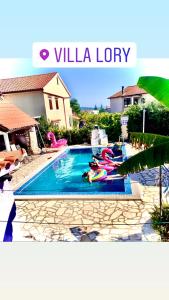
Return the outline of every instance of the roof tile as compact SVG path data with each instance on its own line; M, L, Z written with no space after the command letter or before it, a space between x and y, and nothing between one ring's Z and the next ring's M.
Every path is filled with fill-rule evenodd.
M2 94L15 92L28 91L43 89L43 88L57 73L58 72L53 72L51 73L43 74L27 76L19 77L4 79L0 79L0 91Z
M132 86L129 86L125 88L124 89L123 94L122 95L122 90L118 92L116 92L116 93L109 97L107 98L109 99L114 98L125 97L135 95L146 94L147 92L145 90L140 88L136 85Z
M8 130L11 131L15 129L20 129L26 127L30 127L35 125L39 123L34 120L34 119L15 106L14 104L8 103L2 102L4 103L0 103L0 126L3 127Z

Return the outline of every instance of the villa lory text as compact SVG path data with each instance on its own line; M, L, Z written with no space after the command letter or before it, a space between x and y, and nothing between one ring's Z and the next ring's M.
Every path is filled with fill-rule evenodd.
M35 67L55 67L53 66L62 67L123 67L133 67L136 62L136 47L135 43L95 43L91 42L87 43L75 43L71 42L69 43L34 43L33 48L33 61Z

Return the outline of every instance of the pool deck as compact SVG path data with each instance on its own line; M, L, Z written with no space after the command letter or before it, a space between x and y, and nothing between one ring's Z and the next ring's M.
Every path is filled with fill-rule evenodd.
M133 185L139 187L139 193L138 197L129 199L125 198L121 199L117 199L117 195L107 199L107 196L100 199L98 197L94 199L90 197L83 199L78 196L77 199L65 197L64 199L55 199L52 197L40 198L36 196L30 199L20 199L16 197L17 215L13 224L14 228L14 241L103 241L160 241L159 236L152 230L150 222L150 212L152 211L154 204L159 204L158 196L159 192L159 188L155 186L146 186L139 183L139 178L135 177L133 180ZM12 185L14 190L20 186L30 178L39 170L60 154L60 153L50 153L39 155L31 162L15 172L13 175ZM127 145L127 155L132 155L138 152L129 145ZM141 200L139 195L141 195Z

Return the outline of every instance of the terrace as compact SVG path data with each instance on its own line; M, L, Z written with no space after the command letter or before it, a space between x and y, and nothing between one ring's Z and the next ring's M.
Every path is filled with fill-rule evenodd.
M157 186L148 184L142 180L142 173L133 178L135 183L140 185L141 191L142 199L129 200L127 199L120 200L112 199L105 200L95 199L60 199L53 199L51 197L44 199L40 199L35 196L34 199L16 199L17 215L14 224L17 234L13 240L34 241L85 241L155 241L160 240L159 236L152 230L150 222L150 214L155 204L159 204L158 193L159 188ZM22 185L28 178L28 174L32 174L38 169L59 155L59 153L47 153L42 155L36 156L36 159L15 172L13 175L12 185L14 190L18 187L18 182ZM131 147L131 145L127 145L128 152L132 155L139 151Z

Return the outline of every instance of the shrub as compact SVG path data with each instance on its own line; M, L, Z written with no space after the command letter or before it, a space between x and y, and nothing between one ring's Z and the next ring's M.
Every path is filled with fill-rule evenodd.
M145 116L145 132L163 135L168 135L169 133L169 110L163 106L164 105L154 103L150 103L145 107L146 111ZM143 108L139 105L134 105L130 107L129 107L125 113L129 116L128 127L128 132L142 132L143 120Z
M111 141L116 141L118 140L120 135L121 135L121 127L120 120L121 114L117 113L114 114L105 112L100 113L95 115L96 114L91 114L89 113L85 112L81 114L81 119L83 119L85 121L88 128L89 129L90 127L90 131L93 129L95 124L99 125L100 128L105 130L108 136L110 142Z
M129 107L125 113L123 113L129 116L128 125L128 132L142 132L142 117L143 119L142 112L142 108L138 105L134 105L130 107Z
M160 217L160 208L156 206L154 208L153 212L151 214L152 225L153 229L157 231L161 236L161 239L164 241L168 241L169 239L169 205L167 204L163 204L162 209L162 214ZM167 222L168 222L168 224L164 223Z
M50 131L54 132L56 139L66 138L68 140L68 144L71 145L77 144L90 143L91 133L91 132L90 128L86 127L80 128L82 129L74 128L72 130L60 129L56 127L49 127L49 131Z
M41 116L39 120L38 119L39 125L39 130L37 132L38 143L40 147L44 147L44 144L47 144L48 142L46 134L48 132L51 125L51 123L47 121L47 120L45 116ZM40 130L40 135L39 133ZM43 138L43 143L42 141Z
M100 126L100 128L105 129L106 132L110 141L116 141L118 140L121 133L120 114L112 114L104 112L96 115L87 113L82 113L81 115L81 119L85 120L86 126L85 126L81 128L80 129L76 127L71 130L61 129L56 126L53 125L49 122L48 122L44 116L41 117L39 121L39 125L40 131L45 143L47 143L46 132L51 131L55 133L56 139L65 138L68 140L68 144L70 145L77 144L90 143L91 135L91 131L94 127L95 123L96 124Z

